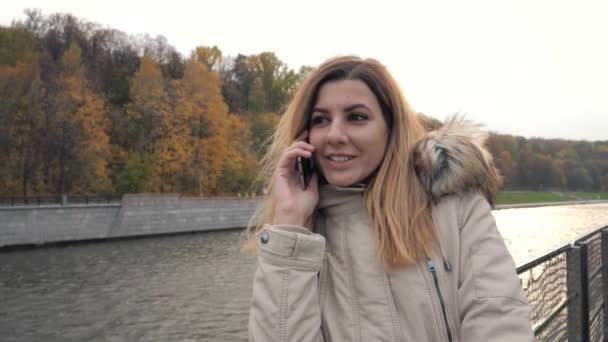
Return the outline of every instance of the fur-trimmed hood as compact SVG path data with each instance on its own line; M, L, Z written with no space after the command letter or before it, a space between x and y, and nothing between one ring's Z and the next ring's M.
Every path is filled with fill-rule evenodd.
M481 126L456 115L446 120L443 124L422 114L418 114L427 133L415 146L413 150L413 165L420 180L433 202L437 204L442 197L451 194L462 194L472 191L480 191L490 204L494 205L496 193L502 184L502 178L494 166L491 154L487 151L484 145L488 134L482 130Z

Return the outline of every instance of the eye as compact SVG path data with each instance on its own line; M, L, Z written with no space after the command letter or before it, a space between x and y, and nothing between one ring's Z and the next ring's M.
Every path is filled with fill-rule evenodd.
M321 115L317 115L311 118L311 125L314 126L323 124L329 121L328 120L326 117L325 117Z
M368 115L363 113L360 113L354 112L349 114L348 119L350 121L355 121L359 122L360 121L364 121L368 120Z

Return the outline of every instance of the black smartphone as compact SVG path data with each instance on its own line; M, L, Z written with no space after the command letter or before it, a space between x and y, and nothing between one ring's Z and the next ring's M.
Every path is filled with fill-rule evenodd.
M300 177L303 191L307 189L311 178L314 171L314 159L312 158L296 157L296 169L298 172Z

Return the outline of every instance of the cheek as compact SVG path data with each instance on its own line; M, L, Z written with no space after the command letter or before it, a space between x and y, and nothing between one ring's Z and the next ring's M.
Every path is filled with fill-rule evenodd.
M374 153L378 153L382 155L385 150L388 143L387 131L384 129L378 129L368 132L361 140L361 144L367 147L368 150L374 151Z
M315 147L315 149L319 149L322 145L322 141L323 141L322 137L319 131L317 130L311 130L309 134L308 141L309 143Z
M388 140L385 135L383 136L379 136L374 140L370 140L367 146L369 146L368 154L370 158L369 162L371 165L369 166L373 169L377 168L384 158L386 151Z

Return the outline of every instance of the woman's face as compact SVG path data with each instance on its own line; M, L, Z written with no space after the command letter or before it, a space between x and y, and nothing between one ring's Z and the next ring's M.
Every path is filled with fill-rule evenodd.
M388 140L388 129L379 104L375 96L365 83L359 80L340 80L326 83L319 89L317 101L313 107L309 137L309 142L316 148L314 153L316 165L329 184L340 186L348 186L362 181L370 175L379 165L383 159Z

